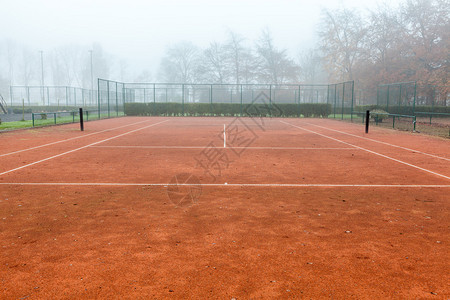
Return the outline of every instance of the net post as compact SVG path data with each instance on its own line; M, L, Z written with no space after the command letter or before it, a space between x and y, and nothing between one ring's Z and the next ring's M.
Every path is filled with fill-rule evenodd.
M368 110L366 110L366 120L365 129L365 133L367 134L369 130L369 125L370 115L370 111Z
M84 131L84 126L83 113L83 109L81 108L79 108L80 122L80 130L83 131Z

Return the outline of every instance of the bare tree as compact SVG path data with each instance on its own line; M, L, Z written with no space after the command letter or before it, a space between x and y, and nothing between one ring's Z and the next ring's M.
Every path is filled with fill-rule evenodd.
M327 68L333 78L340 80L350 80L354 79L354 67L358 62L358 60L362 59L367 55L365 45L365 39L367 31L367 26L363 21L360 14L353 10L344 9L340 9L335 11L323 10L322 15L323 20L319 34L321 41L321 49L324 54Z
M168 48L167 52L164 58L162 59L159 73L162 80L167 82L171 82L194 83L196 80L196 72L195 72L197 65L200 51L195 45L190 42L181 42Z
M320 51L315 49L311 49L306 51L299 53L298 58L298 62L300 75L299 76L300 80L306 83L315 83L321 81L326 81L327 79L325 73L323 69L323 65L321 56L317 53Z
M207 49L203 50L200 61L198 65L198 72L199 76L202 81L207 81L215 83L227 83L230 77L230 72L229 65L227 65L227 60L228 60L226 48L224 45L216 42L212 42Z
M229 31L229 37L225 47L228 54L227 55L229 59L228 66L233 80L236 84L240 84L242 75L241 70L242 61L244 58L245 53L249 52L243 44L245 40L244 38L235 32Z
M33 78L34 80L34 75L36 74L36 70L38 66L36 58L37 58L37 52L35 55L29 48L23 47L22 50L22 54L21 59L19 64L20 70L20 75L21 83L26 86L31 85Z
M298 67L293 60L289 58L285 49L280 50L276 48L273 42L273 39L268 29L264 29L256 46L258 55L259 69L258 76L262 82L269 83L280 84L288 82L293 82L297 81Z

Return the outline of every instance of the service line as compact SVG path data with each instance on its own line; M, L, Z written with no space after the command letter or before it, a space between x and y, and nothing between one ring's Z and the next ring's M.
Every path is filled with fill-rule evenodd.
M136 132L165 122L169 121L168 119L163 121L159 122L140 128L129 131L112 137L95 142L78 148L61 153L35 162L31 163L0 173L0 175L4 175L27 167L38 164L42 162L50 160L59 157L78 151L104 142Z
M336 147L332 148L326 147L251 147L241 146L243 147L237 146L228 146L227 149L239 149L262 150L360 150L353 147ZM122 145L101 145L97 146L91 146L94 148L120 148L127 149L125 148L142 149L204 149L204 146L167 146L163 145L159 146L144 146Z
M260 183L262 184L240 183L226 183L228 184L215 183L211 184L205 183L194 184L190 183L106 183L78 182L25 182L21 183L15 182L10 183L4 182L0 182L0 185L9 185L32 186L121 186L159 186L163 187L172 186L192 186L215 187L269 187L318 187L331 188L335 187L340 188L354 187L363 188L450 188L450 185L433 185L419 184L415 185L407 184L404 185L400 184L296 184Z
M308 132L310 132L329 139L357 148L376 155L382 157L386 158L393 161L415 168L434 175L450 180L450 177L430 170L405 162L377 152L346 142L326 135L301 127L282 121L280 121L280 122Z
M305 122L301 123L306 124L314 126L328 130L340 133L359 138L382 144L394 147L413 152L415 152L432 157L448 161L450 161L450 158L447 158L432 154L426 153L421 151L408 148L381 141L365 137L360 136L342 131L334 129L329 128L311 123Z
M3 154L0 154L0 157L6 156L23 152L40 148L56 144L73 140L86 137L89 136L99 134L105 132L114 130L134 125L146 122L148 122L151 120L144 120L146 121L142 121L129 124L109 129L104 130L97 132L86 134L84 135L71 138L57 141L41 145L28 148Z

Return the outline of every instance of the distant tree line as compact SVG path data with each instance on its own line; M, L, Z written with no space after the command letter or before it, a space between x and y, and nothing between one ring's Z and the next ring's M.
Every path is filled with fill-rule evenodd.
M295 59L289 56L286 49L281 49L276 46L268 29L263 30L258 40L249 45L248 41L237 33L229 32L227 40L221 42L212 42L204 50L189 42L180 42L168 48L160 65L158 79L163 82L178 82L245 83L295 83L334 82L355 80L356 88L375 92L378 84L405 81L416 81L422 84L436 85L448 90L450 25L449 18L450 0L407 0L397 7L381 3L375 10L363 11L343 8L336 10L323 9L321 22L318 26L318 44L299 54Z
M126 61L118 59L107 52L97 42L91 46L67 45L44 52L45 84L77 86L89 89L91 85L89 50L93 50L93 63L94 77L108 78L120 81L204 83L271 83L275 84L292 83L318 83L354 80L357 89L375 92L378 84L405 81L411 81L444 87L444 94L449 95L450 23L450 0L407 0L395 8L387 4L379 5L375 10L363 11L343 8L335 10L323 9L321 22L318 26L318 42L294 57L290 56L287 50L277 46L268 28L264 29L256 41L250 41L238 33L229 31L224 41L213 41L205 48L201 48L188 41L181 41L168 47L160 63L156 77L148 70L139 70L138 75L130 76ZM7 94L9 85L37 85L41 83L40 52L11 40L0 40L0 93Z
M44 70L44 84L48 86L70 86L88 89L92 89L91 72L91 50L92 54L93 88L97 89L96 78L112 78L121 81L147 81L152 77L148 70L142 70L134 77L129 73L127 61L116 57L104 50L100 43L95 43L91 46L86 46L75 44L63 45L50 50L43 51L42 54ZM0 40L0 92L5 98L9 93L9 86L14 85L21 85L26 86L42 84L42 66L40 49L22 44L16 41L9 39Z
M359 11L344 9L333 11L327 10L323 11L319 34L320 38L320 44L317 50L321 53L322 62L331 80L355 80L355 84L360 88L376 91L377 84L410 81L416 81L421 84L437 85L446 90L444 94L450 93L449 86L450 38L450 2L446 0L407 0L396 9L386 4L379 5L377 9L363 13Z
M161 62L158 76L162 82L215 83L234 83L238 84L259 83L271 83L278 84L300 82L301 68L288 54L286 49L280 49L275 44L269 29L263 29L259 39L250 47L246 39L237 33L229 31L227 40L223 42L211 42L206 49L201 49L190 42L185 41L175 44L168 48Z

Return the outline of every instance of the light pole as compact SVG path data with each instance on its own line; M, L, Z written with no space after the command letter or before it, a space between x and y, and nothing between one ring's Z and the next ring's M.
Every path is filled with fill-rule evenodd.
M42 82L41 94L43 105L45 105L45 99L44 84L45 86L44 79L44 67L43 56L43 52L42 50L38 52L40 52L41 64L41 84Z
M95 103L94 102L93 98L94 96L94 87L93 70L93 50L89 50L90 54L91 73L91 104Z

